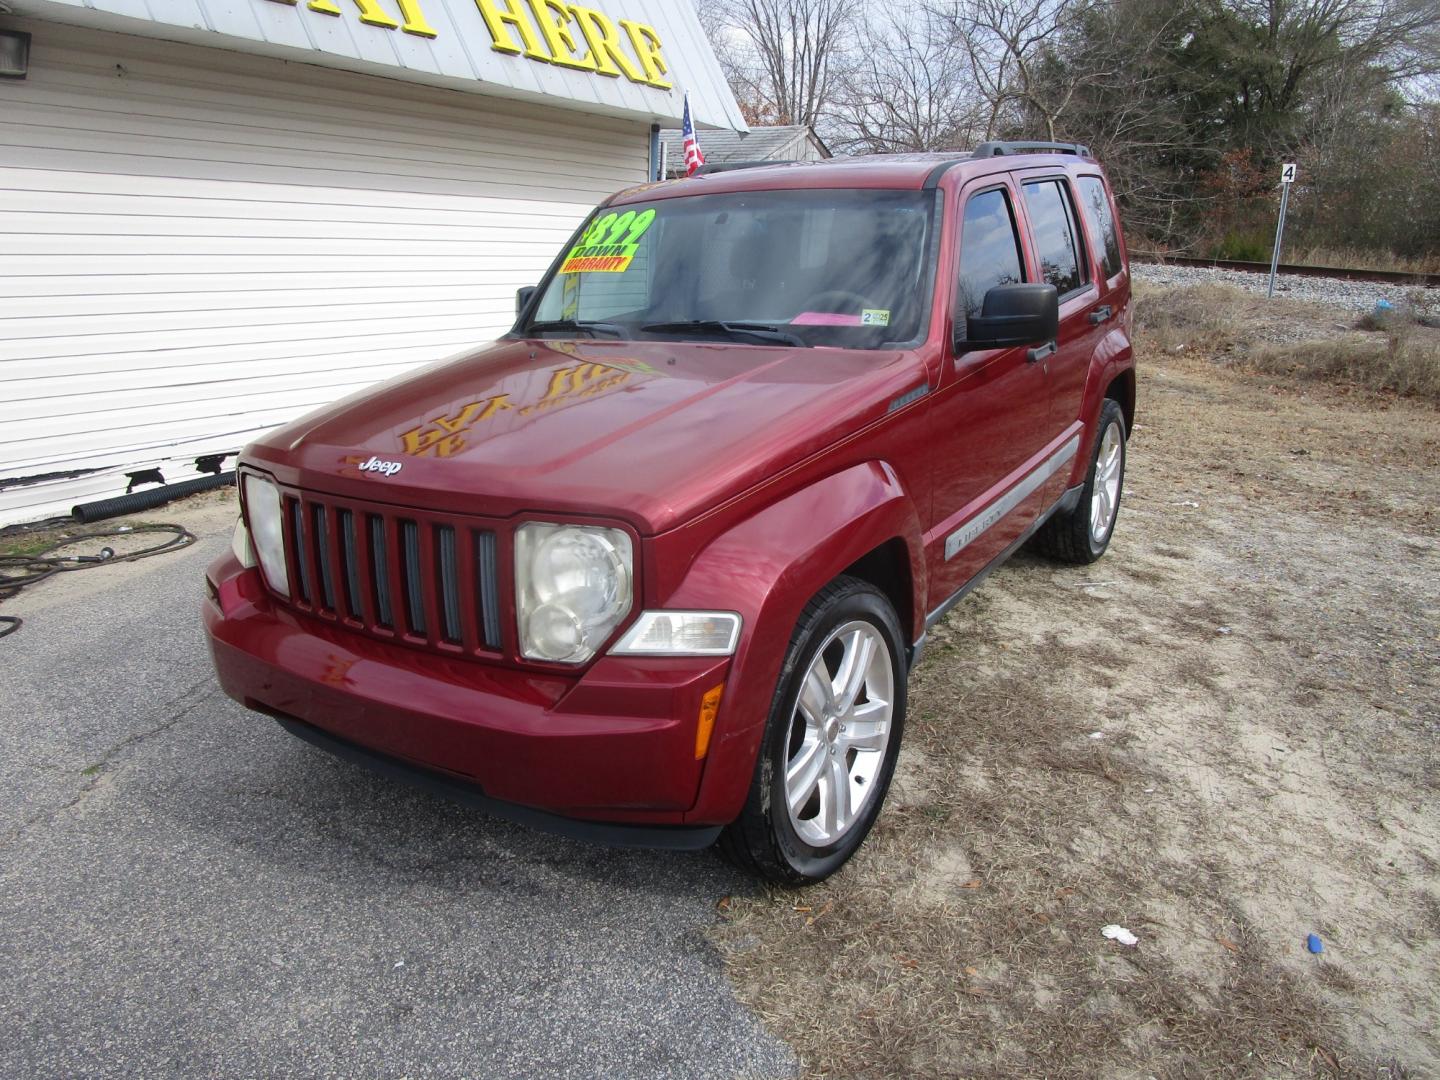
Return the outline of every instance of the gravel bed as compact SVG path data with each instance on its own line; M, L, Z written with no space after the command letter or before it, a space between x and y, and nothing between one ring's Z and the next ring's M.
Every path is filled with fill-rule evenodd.
M1322 304L1359 312L1371 311L1381 299L1397 305L1403 300L1407 290L1397 286L1337 279L1280 274L1277 278L1275 295L1306 302ZM1131 269L1136 280L1159 286L1188 286L1208 283L1229 285L1262 295L1266 294L1269 274L1211 268L1203 268L1133 263Z

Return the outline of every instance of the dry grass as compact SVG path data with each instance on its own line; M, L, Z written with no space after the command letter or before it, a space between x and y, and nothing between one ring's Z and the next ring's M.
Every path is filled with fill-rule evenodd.
M1245 340L1247 324L1263 310L1264 300L1235 287L1216 284L1204 284L1195 286L1158 289L1142 287L1136 289L1135 330L1147 336L1153 350L1160 353L1172 353L1183 350L1220 352L1233 348Z
M1137 290L1136 327L1152 355L1182 354L1218 360L1267 375L1302 381L1324 381L1379 393L1392 393L1440 403L1440 329L1423 323L1436 321L1436 296L1413 290L1389 316L1364 316L1354 327L1331 309L1282 299L1270 300L1224 285L1206 284L1197 286Z
M1429 408L1328 383L1257 377L1235 363L1258 342L1355 333L1332 312L1210 288L1146 294L1136 314L1141 351L1141 409L1117 550L1093 568L1062 569L1022 554L932 631L932 650L912 678L910 723L891 800L857 860L815 888L725 899L714 936L742 998L800 1053L806 1077L1403 1077L1440 1062L1437 924L1440 836L1431 794L1437 773L1436 579L1423 566L1440 552L1435 506L1440 420ZM1127 925L1141 940L1129 949L1100 936L1108 923ZM1323 959L1303 952L1308 929L1325 936Z
M1440 255L1434 254L1426 256L1404 257L1387 252L1359 249L1341 248L1309 247L1286 250L1283 254L1283 261L1288 264L1338 268L1388 271L1415 273L1440 273Z
M950 646L933 655L915 676L908 743L909 775L853 870L805 892L775 891L759 901L728 901L718 939L750 1003L803 1054L807 1076L890 1077L1146 1075L1165 1063L1164 1075L1194 1077L1267 1074L1361 1076L1300 979L1273 963L1243 914L1226 906L1216 882L1219 869L1171 859L1135 804L1158 786L1121 739L1088 737L1097 719L1074 707L1067 688L1098 659L1091 645L1050 651L1043 666L1034 653ZM987 606L978 602L950 627L957 639L985 640ZM1198 982L1159 938L1190 937L1206 968ZM1099 930L1110 922L1126 925L1142 938L1133 950L1105 940Z
M1340 340L1269 346L1257 350L1247 357L1246 364L1260 372L1309 380L1323 380L1348 383L1374 391L1388 391L1440 403L1440 332L1418 326L1363 335L1350 335Z

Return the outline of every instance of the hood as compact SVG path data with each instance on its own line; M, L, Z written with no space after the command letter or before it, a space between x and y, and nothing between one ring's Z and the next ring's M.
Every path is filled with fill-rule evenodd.
M247 448L243 460L273 471L281 481L352 498L501 517L527 512L618 517L648 535L672 527L796 463L886 413L892 401L924 382L924 369L914 353L681 342L508 340L369 389L276 430Z

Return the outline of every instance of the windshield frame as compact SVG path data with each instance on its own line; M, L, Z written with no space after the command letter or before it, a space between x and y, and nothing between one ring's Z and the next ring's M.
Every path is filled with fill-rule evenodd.
M904 341L884 341L871 345L804 344L804 348L852 349L858 351L884 351L916 348L929 339L938 303L937 292L942 232L945 224L944 193L939 187L881 186L836 185L799 189L813 191L861 192L912 192L931 200L930 215L923 248L923 277L916 290L924 299L916 324L916 336ZM636 193L640 197L603 200L584 218L558 251L505 338L543 340L530 333L541 305L570 251L577 246L595 221L604 214L623 207L642 206L678 199L704 199L719 196L798 190L793 188L758 188L742 191L707 191L666 193L657 197L650 192ZM600 337L598 341L660 341L714 344L718 341L737 346L771 348L775 346L736 337L722 338L712 334L700 338L688 339L659 334L626 338ZM671 181L680 185L689 181ZM780 324L782 330L790 324Z

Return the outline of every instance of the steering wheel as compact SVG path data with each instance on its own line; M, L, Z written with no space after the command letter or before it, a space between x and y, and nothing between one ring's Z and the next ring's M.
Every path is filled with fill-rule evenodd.
M834 289L821 292L809 298L801 310L834 313L852 313L858 315L861 310L869 306L869 302L858 294L845 290Z

